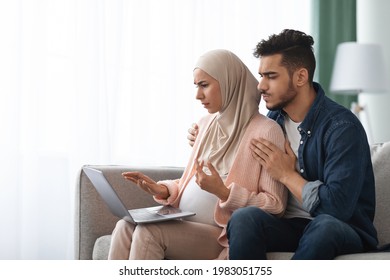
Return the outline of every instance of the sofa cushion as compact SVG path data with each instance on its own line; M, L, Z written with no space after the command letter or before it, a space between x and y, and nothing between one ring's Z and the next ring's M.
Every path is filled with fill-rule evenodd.
M106 235L99 237L95 242L93 249L93 260L107 260L108 258L109 249L111 241L111 235Z
M390 142L385 142L387 143L371 145L371 154L375 178L376 190L376 211L374 221L375 226L378 232L379 246L382 246L387 243L390 243L390 219L388 213L388 207L390 203Z

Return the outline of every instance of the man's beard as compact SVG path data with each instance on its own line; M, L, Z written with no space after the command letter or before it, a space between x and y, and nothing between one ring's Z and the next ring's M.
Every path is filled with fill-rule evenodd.
M266 105L266 107L267 109L272 111L281 110L287 106L295 97L296 96L296 92L293 88L291 82L290 83L288 89L284 95L282 96L280 101L272 106L268 106L267 102Z

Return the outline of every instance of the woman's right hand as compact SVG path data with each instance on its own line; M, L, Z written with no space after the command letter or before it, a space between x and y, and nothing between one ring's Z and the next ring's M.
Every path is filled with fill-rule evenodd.
M169 197L169 192L166 186L159 184L157 184L154 180L140 172L135 171L137 172L126 172L122 173L122 176L126 179L131 181L136 184L145 191L159 199L165 199Z
M199 128L197 124L195 123L193 123L191 127L191 128L188 129L188 133L189 133L187 137L187 139L189 140L189 144L192 148L197 137L199 130Z

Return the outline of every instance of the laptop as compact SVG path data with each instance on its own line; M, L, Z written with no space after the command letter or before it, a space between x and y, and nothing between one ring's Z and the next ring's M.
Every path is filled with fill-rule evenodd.
M195 215L195 213L187 211L183 211L177 208L170 206L155 206L144 208L134 209L128 210L118 196L114 189L109 183L102 172L102 171L89 167L85 166L83 170L92 183L95 188L105 202L112 213L112 214L133 224L154 223L187 217Z

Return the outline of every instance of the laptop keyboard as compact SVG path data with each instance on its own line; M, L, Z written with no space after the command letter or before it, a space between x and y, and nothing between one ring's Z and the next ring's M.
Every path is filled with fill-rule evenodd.
M151 211L144 209L137 209L135 210L131 210L131 215L134 219L138 220L142 220L151 218L155 218L156 217L156 213L155 211Z

